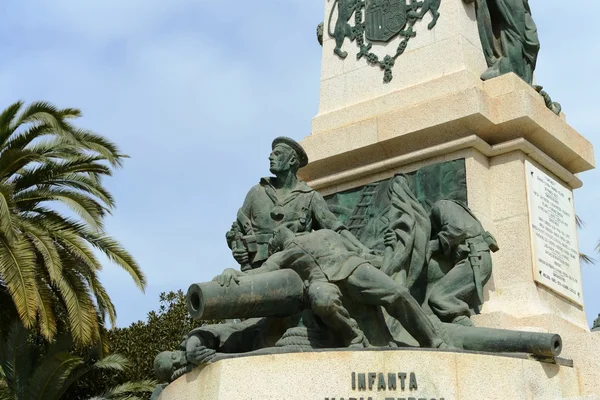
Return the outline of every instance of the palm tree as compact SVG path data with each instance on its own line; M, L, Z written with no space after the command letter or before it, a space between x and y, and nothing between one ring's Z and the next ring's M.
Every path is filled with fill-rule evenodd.
M112 354L94 362L87 362L81 357L72 355L68 351L71 346L71 341L68 335L63 335L51 345L44 355L36 354L36 347L32 345L30 332L18 321L13 323L8 337L0 343L0 400L59 400L84 376L96 370L113 371L122 371L129 366L127 359L117 354ZM128 382L109 389L89 400L133 400L140 399L137 394L152 392L157 383L152 381L142 381L138 382Z
M56 334L58 317L65 319L76 343L89 344L100 339L99 329L107 315L111 324L115 324L116 312L112 302L97 276L102 267L93 250L99 250L120 267L126 270L140 289L144 290L146 283L144 275L133 257L115 240L106 234L103 227L103 219L115 206L114 199L103 185L103 178L111 175L113 170L120 167L127 156L121 153L115 144L95 133L75 127L70 120L81 116L81 111L72 108L60 109L46 102L35 102L26 107L18 101L0 113L0 292L8 293L17 316L28 329L37 324L43 337L51 341Z
M581 263L591 265L596 263L596 260L590 256L584 253L579 253L579 256ZM576 225L578 229L585 227L585 222L577 215L575 215L575 219ZM600 241L596 247L595 246L595 251L598 252L600 251Z

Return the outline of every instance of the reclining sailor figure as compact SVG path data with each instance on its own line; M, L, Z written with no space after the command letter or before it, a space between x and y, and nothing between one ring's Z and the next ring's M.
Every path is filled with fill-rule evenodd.
M245 272L228 269L214 279L222 286L229 286L232 282L239 283L238 276L254 275L285 268L294 269L305 283L306 293L311 309L326 326L342 339L346 346L367 346L368 343L364 335L342 304L342 292L351 301L370 306L381 306L393 317L397 319L418 342L421 347L436 348L448 348L439 336L433 325L416 300L412 297L407 289L349 249L352 245L336 232L326 229L322 229L297 236L283 225L276 229L269 243L275 253L259 268Z

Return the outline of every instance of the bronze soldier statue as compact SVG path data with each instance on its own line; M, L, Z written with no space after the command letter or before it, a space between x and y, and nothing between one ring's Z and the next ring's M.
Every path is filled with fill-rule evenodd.
M392 317L397 319L419 343L421 347L438 348L448 348L436 332L434 326L418 303L411 295L408 289L397 282L354 252L346 241L336 232L324 229L297 236L284 225L276 229L274 236L270 243L273 248L279 251L274 254L259 268L244 273L229 268L214 279L224 286L229 286L232 281L237 283L240 276L261 274L285 268L293 269L305 283L307 295L312 311L334 332L345 341L346 346L366 347L368 344L363 334L342 304L342 292L350 301L373 306L382 306Z
M440 200L434 204L430 215L411 191L407 176L396 176L387 186L390 205L377 213L364 215L380 219L364 234L379 236L369 242L380 246L378 260L333 215L322 197L297 178L296 170L307 163L306 154L299 144L289 138L278 138L273 142L269 168L275 177L264 179L250 191L227 238L235 258L243 267L243 272L228 268L212 282L191 284L187 298L188 309L194 319L243 318L243 321L201 326L188 333L177 350L159 354L155 361L156 376L163 381L171 381L200 365L244 353L253 355L345 347L412 347L451 348L479 351L528 353L548 357L559 356L562 346L559 335L471 327L470 315L483 301L483 286L491 276L491 251L497 250L496 242L464 204L450 200ZM164 385L160 385L152 396L157 399ZM434 271L434 261L445 266Z
M431 309L442 321L472 326L470 318L472 308L476 310L483 304L483 287L491 277L492 267L492 261L490 251L497 251L498 247L496 241L491 234L484 229L481 224L468 207L460 202L451 200L441 200L434 204L431 211L432 239L429 245L427 259L438 255L442 262L450 262L449 270L438 282L430 282L433 286L428 295L428 303Z
M370 250L360 243L336 217L330 210L322 196L297 177L297 170L308 163L308 157L299 143L287 137L278 137L272 143L272 151L269 157L270 171L275 177L264 178L248 192L243 205L237 213L237 219L232 228L225 236L234 257L245 271L260 267L270 255L268 244L276 228L284 223L293 233L304 233L319 229L325 228L338 232L349 248L358 253L365 253ZM229 322L196 328L187 335L177 351L161 353L157 358L157 375L164 379L169 375L175 376L188 368L207 361L217 350L221 353L242 353L275 346L288 329L297 327L301 318L304 324L310 323L312 316L302 313L284 318L249 318L237 323Z
M368 248L361 244L336 217L330 210L322 196L297 177L297 171L308 163L308 157L299 143L287 137L277 137L272 144L272 151L269 157L270 171L276 176L264 178L248 192L243 205L238 212L237 220L226 236L234 257L242 267L242 271L258 267L269 257L268 242L272 237L274 229L284 223L295 233L309 232L316 229L325 228L338 232L352 243L358 252L369 252Z

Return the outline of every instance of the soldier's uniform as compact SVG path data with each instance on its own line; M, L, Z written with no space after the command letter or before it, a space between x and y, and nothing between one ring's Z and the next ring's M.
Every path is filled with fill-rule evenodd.
M272 184L272 178L262 178L259 184L254 186L247 195L243 205L238 213L237 223L240 227L243 235L242 240L249 253L249 258L252 268L259 267L269 257L268 244L276 227L283 224L295 233L301 233L324 228L339 231L346 228L329 209L327 204L321 195L308 186L305 182L299 181L294 189L284 198L279 196Z
M360 304L384 307L391 316L397 319L412 336L424 347L437 347L443 344L442 340L438 337L432 324L416 300L412 297L407 289L396 282L390 277L350 250L350 245L337 233L327 229L322 229L308 234L297 236L285 242L283 250L272 255L260 269L251 273L257 273L285 268L294 269L304 281L312 310L323 322L344 339L348 345L366 343L364 336L342 303L342 291L352 300Z
M492 268L492 262L490 250L498 250L495 239L484 229L479 221L466 206L459 202L448 200L441 200L434 204L431 212L432 238L439 241L441 252L446 260L450 261L453 266L444 277L439 280L430 294L428 303L434 313L444 322L453 322L471 325L470 317L472 308L477 309L483 302L482 288L491 276Z
M278 193L273 184L275 178L262 178L258 184L251 188L237 214L237 219L232 228L226 235L229 248L243 246L248 252L248 264L240 266L243 272L260 267L270 255L268 245L276 228L283 224L297 234L305 233L324 228L339 232L347 229L329 209L327 204L321 195L308 186L305 182L298 180L294 188L285 196ZM214 343L214 348L224 352L244 352L274 346L288 328L296 327L299 322L298 315L287 318L251 318L238 323L225 323L198 328L197 332L204 334ZM297 153L300 169L308 164L308 157L301 145L289 138L277 137L272 144L273 151L278 144L285 144Z

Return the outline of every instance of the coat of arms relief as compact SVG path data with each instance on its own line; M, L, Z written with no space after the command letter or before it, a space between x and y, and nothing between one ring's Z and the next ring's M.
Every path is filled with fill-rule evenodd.
M392 68L397 58L404 53L410 39L417 34L413 28L416 22L422 19L429 11L434 19L428 24L428 29L433 29L440 15L439 10L441 0L335 0L328 21L328 33L336 42L334 53L343 59L347 57L348 52L342 49L346 38L357 43L358 51L356 55L357 59L365 59L371 65L380 67L384 72L384 82L388 83L393 79ZM395 53L386 55L382 57L371 51L374 43L388 43L397 38L401 39ZM335 14L337 19L333 21Z

